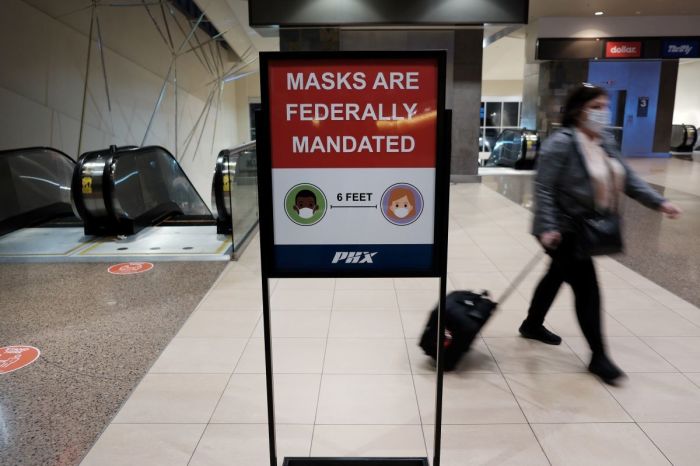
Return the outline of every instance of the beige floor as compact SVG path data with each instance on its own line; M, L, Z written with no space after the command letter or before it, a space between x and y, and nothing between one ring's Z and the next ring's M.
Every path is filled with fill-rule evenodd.
M660 159L630 158L627 161L643 178L652 183L699 196L700 196L700 162L693 162L675 158L667 159Z
M517 328L524 315L530 292L546 263L542 262L494 318L458 370L446 376L442 456L444 466L481 465L698 465L700 429L700 310L609 258L597 260L604 295L606 332L613 357L629 374L629 380L620 388L608 388L586 372L588 349L575 321L570 290L563 290L550 314L548 325L564 337L564 345L551 347L518 338ZM432 456L434 409L434 372L415 342L436 299L437 283L432 279L318 279L273 282L272 323L279 456ZM238 263L232 263L149 372L85 459L83 465L191 465L268 466L258 243L253 243ZM451 188L449 287L501 291L538 248L527 232L530 213L482 185L456 185Z

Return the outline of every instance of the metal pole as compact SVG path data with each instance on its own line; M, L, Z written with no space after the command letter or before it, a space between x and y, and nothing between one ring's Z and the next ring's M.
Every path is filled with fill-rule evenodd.
M222 97L224 85L223 81L220 81L219 90L215 115L212 139L210 154L214 154L214 149L215 141L217 130L219 114L220 109L222 102Z
M216 88L213 85L209 95L197 120L186 138L185 138L183 151L182 152L183 157L184 157L191 141L195 134L200 122L212 100Z
M204 120L202 124L202 128L199 136L198 141L193 152L193 156L192 159L193 161L196 157L197 153L201 143L202 138L206 128L206 125L211 108L211 104L213 103L214 94L212 92L212 96L209 102ZM215 87L214 90L216 89Z
M441 436L443 395L444 359L445 325L446 295L446 283L447 279L445 271L446 271L444 266L440 278L440 292L438 310L438 330L439 334L437 340L438 347L437 354L437 377L436 382L435 421L433 466L440 466L441 454Z
M448 261L448 242L447 233L449 229L449 200L450 196L449 173L449 159L451 151L452 116L450 111L446 111L441 122L439 118L438 136L443 141L437 154L438 159L438 180L438 199L442 199L443 210L440 214L445 218L438 218L437 221L442 223L440 230L444 231L445 236L438 249L438 262L440 266L440 290L438 311L437 365L434 440L433 466L440 466L441 456L441 443L442 421L445 337L447 265Z
M89 73L91 61L92 38L94 21L95 23L96 5L94 1L93 2L91 16L91 20L89 29L87 57L86 64L85 80L83 94L83 98L80 125L77 156L81 155L83 134L84 129L87 99L87 94L89 78Z
M172 59L162 85L160 92L153 111L146 129L144 136L142 140L141 145L143 147L146 141L150 131L153 122L161 104L165 93L167 84L172 70L173 64Z
M175 55L174 60L174 88L175 110L174 134L175 136L175 157L177 161L178 159L178 121L178 95L179 93L177 79L177 58Z
M95 15L96 20L98 43L98 47L100 52L102 68L105 86L105 89L109 112L111 113L112 109L107 76L106 63L104 55L103 46L100 23L99 19L99 15Z

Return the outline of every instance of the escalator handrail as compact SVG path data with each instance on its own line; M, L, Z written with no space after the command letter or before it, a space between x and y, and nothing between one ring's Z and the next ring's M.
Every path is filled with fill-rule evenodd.
M161 146L156 145L146 146L141 147L129 146L117 148L117 151L113 152L110 165L105 166L110 166L117 163L118 159L122 156L135 151L143 151L156 149L161 151L168 155L172 160L176 162L179 169L202 204L209 212L209 214L213 216L211 211L189 178L179 162L169 150ZM105 191L109 191L113 194L115 188L114 181L115 183L114 177L110 177L109 188Z
M11 155L16 152L23 152L43 150L50 151L61 155L68 159L74 166L77 162L70 156L61 150L46 146L31 146L29 147L20 148L14 149L10 149L0 150L0 156L7 156Z

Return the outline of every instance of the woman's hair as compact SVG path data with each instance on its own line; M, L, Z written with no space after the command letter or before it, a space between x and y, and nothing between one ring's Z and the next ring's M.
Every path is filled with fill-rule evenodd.
M562 126L567 127L571 127L576 126L578 122L584 107L588 102L601 96L608 96L608 92L604 89L593 85L586 84L578 87L569 93L564 109L562 121Z
M412 191L406 188L396 188L391 192L389 202L389 207L394 202L399 199L405 196L411 204L411 205L415 205L415 197Z

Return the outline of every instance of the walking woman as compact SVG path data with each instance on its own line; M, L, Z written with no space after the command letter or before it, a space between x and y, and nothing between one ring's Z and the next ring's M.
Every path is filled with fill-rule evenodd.
M563 128L548 139L541 149L535 183L536 210L534 219L533 232L552 259L549 269L536 288L526 319L519 330L523 337L554 345L561 344L561 338L545 328L542 323L564 281L572 287L575 297L575 307L579 323L592 352L589 370L607 383L614 384L624 373L608 358L601 330L600 294L595 270L591 255L620 251L614 247L603 253L590 246L593 242L616 228L588 226L584 222L594 214L600 215L598 225L610 223L615 227L619 192L625 194L650 208L664 213L670 218L679 217L680 210L656 192L627 166L618 153L610 136L604 129L610 124L609 98L605 89L585 84L570 93L565 106L562 124ZM590 229L603 228L598 233ZM602 243L611 240L603 237Z

